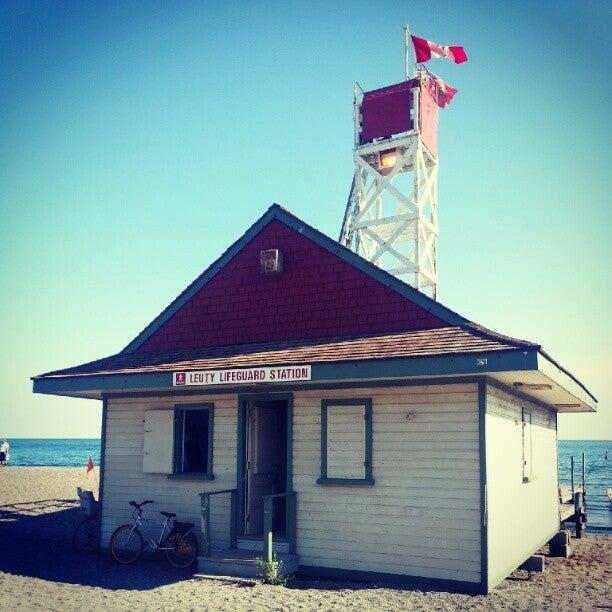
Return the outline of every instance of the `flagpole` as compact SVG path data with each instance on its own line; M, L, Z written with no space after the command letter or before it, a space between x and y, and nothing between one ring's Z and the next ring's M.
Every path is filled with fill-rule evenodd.
M405 77L408 81L411 77L411 72L410 65L411 55L410 51L411 39L410 28L407 23L404 27L404 45L405 67Z

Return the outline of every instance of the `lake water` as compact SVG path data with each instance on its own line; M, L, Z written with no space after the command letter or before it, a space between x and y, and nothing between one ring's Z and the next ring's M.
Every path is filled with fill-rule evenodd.
M612 487L612 441L572 441L560 440L559 445L559 478L560 484L571 485L571 456L575 457L575 483L579 486L582 482L582 452L586 455L586 497L588 524L586 532L607 531L612 530L612 506L607 496L607 489ZM608 451L609 459L605 459L606 450Z
M100 439L29 439L12 438L8 439L10 446L10 466L43 466L72 467L85 466L90 455L97 467L99 465L100 451Z
M612 506L608 500L606 490L612 487L612 441L572 441L560 440L559 445L559 479L561 484L570 484L570 456L574 456L576 460L575 478L577 484L581 484L581 458L583 451L586 455L586 471L588 526L587 532L612 531ZM89 456L93 458L95 465L99 465L100 439L10 439L11 450L10 455L10 466L38 466L85 467ZM605 459L605 450L609 450L610 460Z

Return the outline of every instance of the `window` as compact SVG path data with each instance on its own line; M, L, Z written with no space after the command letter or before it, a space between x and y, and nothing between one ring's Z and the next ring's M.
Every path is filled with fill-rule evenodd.
M214 409L212 404L199 404L195 405L179 405L175 407L174 416L174 477L188 477L206 479L212 479L213 447L213 415Z
M345 485L362 486L374 484L372 468L372 399L353 399L323 400L321 407L321 476L316 482L325 485Z
M523 471L523 482L530 482L533 478L532 456L533 452L532 443L532 414L524 408L522 408L522 449Z

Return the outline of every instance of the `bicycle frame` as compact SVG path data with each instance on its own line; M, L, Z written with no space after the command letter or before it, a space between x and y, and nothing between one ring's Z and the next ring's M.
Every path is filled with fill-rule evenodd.
M136 511L133 517L133 522L128 541L131 537L134 529L138 528L145 540L145 544L156 551L174 550L174 546L162 546L162 542L168 531L169 533L168 527L171 520L170 518L166 518L164 522L155 521L151 519L141 516L141 514ZM159 535L158 542L154 539L146 528L145 523L149 523L163 527ZM186 533L190 533L193 528L192 528Z
M135 528L138 528L145 540L145 544L154 550L171 550L173 547L164 547L161 545L168 529L168 525L171 519L167 518L163 523L143 517L137 514L134 519L128 542ZM154 525L163 526L157 542L147 529L145 523L149 523Z

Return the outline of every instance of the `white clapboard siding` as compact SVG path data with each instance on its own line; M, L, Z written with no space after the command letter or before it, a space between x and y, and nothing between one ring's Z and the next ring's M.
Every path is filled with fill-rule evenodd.
M477 388L473 383L441 386L322 391L308 390L294 393L293 480L298 502L297 549L302 565L380 572L476 582L480 582L480 491ZM315 484L321 470L320 445L321 433L320 410L322 400L347 399L352 397L372 398L373 454L373 476L376 482L372 487L324 486ZM343 426L334 439L335 469L351 466L356 455L353 444L365 435ZM328 476L333 477L329 471L330 451L328 446ZM330 407L328 419L338 407Z
M173 445L174 423L174 410L150 410L145 412L143 456L143 472L150 473L170 474L173 470Z
M104 486L102 516L102 543L106 547L112 533L117 526L131 520L130 500L153 499L156 505L144 507L144 515L154 519L159 518L159 511L176 512L178 520L189 520L195 522L198 528L195 533L200 534L200 492L234 488L236 484L237 395L175 397L108 399L107 407ZM213 402L215 406L214 420L213 463L214 481L188 481L169 479L166 474L143 472L143 455L145 440L145 419L153 411L173 410L175 403L191 403ZM230 514L229 495L213 496L211 504L211 526L213 547L223 548L229 541Z
M480 580L480 493L477 392L474 384L327 391L307 390L294 393L293 458L293 481L297 496L297 551L302 565L380 572L476 582ZM211 482L173 480L162 474L142 472L146 412L172 409L175 403L185 403L184 398L146 398L110 399L108 403L102 536L106 546L114 528L130 519L129 500L155 499L156 504L145 511L152 519L160 509L176 512L180 520L200 521L200 492L236 487L237 395L201 395L186 401L215 403L213 471L216 479ZM320 486L315 482L321 475L321 400L353 397L372 398L373 454L373 487ZM352 431L343 424L332 435L335 444L328 449L329 477L357 473L338 470L355 468L355 456L360 455L359 477L363 477L365 430ZM227 546L229 535L229 496L212 497L211 523L214 548ZM359 426L364 428L363 411Z
M327 410L327 476L332 478L365 479L365 405L342 406L329 406Z
M554 411L517 398L496 388L488 387L487 396L486 430L489 582L491 589L556 533L559 527L557 465L557 446L556 415ZM523 482L523 443L522 408L531 413L531 478L529 482Z

